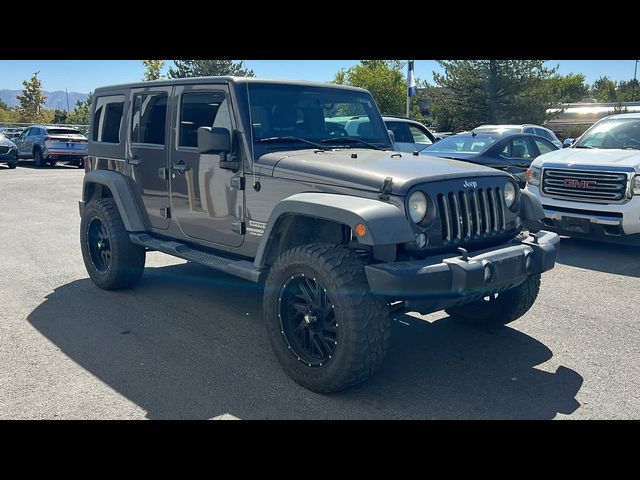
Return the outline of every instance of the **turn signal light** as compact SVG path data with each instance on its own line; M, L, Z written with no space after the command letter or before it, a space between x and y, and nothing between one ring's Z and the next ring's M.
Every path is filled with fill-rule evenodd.
M364 224L363 224L360 223L355 226L355 229L354 229L358 237L364 237L366 233L366 228Z

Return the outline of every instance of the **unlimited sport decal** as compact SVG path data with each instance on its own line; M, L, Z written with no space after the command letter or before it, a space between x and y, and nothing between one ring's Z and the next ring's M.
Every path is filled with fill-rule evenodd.
M248 224L246 230L249 235L260 236L262 236L266 227L266 223L265 222L261 222L250 220L249 219Z

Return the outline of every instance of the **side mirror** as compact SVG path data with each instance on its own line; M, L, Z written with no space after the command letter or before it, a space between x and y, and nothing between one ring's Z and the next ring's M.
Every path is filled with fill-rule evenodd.
M569 147L574 143L575 139L576 138L566 138L563 143L563 148L565 148Z
M394 142L395 144L395 135L393 131L389 129L388 128L388 133L393 144Z
M219 164L220 168L236 171L241 167L236 159L227 160L227 156L231 151L231 133L227 128L213 127L199 127L197 131L197 138L198 150L200 154L207 154L216 153L220 155L220 160Z

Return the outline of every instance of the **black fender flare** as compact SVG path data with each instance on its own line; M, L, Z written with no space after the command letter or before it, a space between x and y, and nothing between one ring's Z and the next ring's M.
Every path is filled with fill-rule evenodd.
M258 249L254 263L257 268L265 267L265 255L268 251L269 243L272 239L272 233L277 226L280 219L287 215L300 215L332 221L346 225L353 229L359 222L366 226L366 234L358 240L363 244L372 246L398 244L416 240L415 236L404 213L397 207L379 200L345 195L322 193L299 193L286 198L276 205L269 217L265 231Z
M531 232L535 233L542 229L543 226L542 221L545 217L544 210L540 201L535 195L525 190L520 190L521 196L520 205L521 203L520 213L524 226Z
M94 184L104 185L109 188L117 205L120 214L127 232L147 231L145 226L133 193L125 176L120 173L108 170L95 170L86 174L83 181L83 202L89 202L88 190L89 185Z

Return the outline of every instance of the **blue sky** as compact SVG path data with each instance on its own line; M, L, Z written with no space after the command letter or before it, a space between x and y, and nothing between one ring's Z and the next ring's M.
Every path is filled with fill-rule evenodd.
M21 89L23 80L31 77L37 70L45 91L64 90L66 86L69 91L87 93L100 86L140 80L144 69L140 61L131 60L0 60L0 89ZM358 60L247 60L246 65L254 70L257 76L271 78L300 79L320 81L327 81L332 79L335 72L356 64ZM634 60L550 60L547 65L552 66L559 64L559 74L582 73L586 76L587 82L591 83L602 75L607 75L614 80L630 80L634 74ZM432 81L432 72L440 69L434 60L415 60L415 77Z

